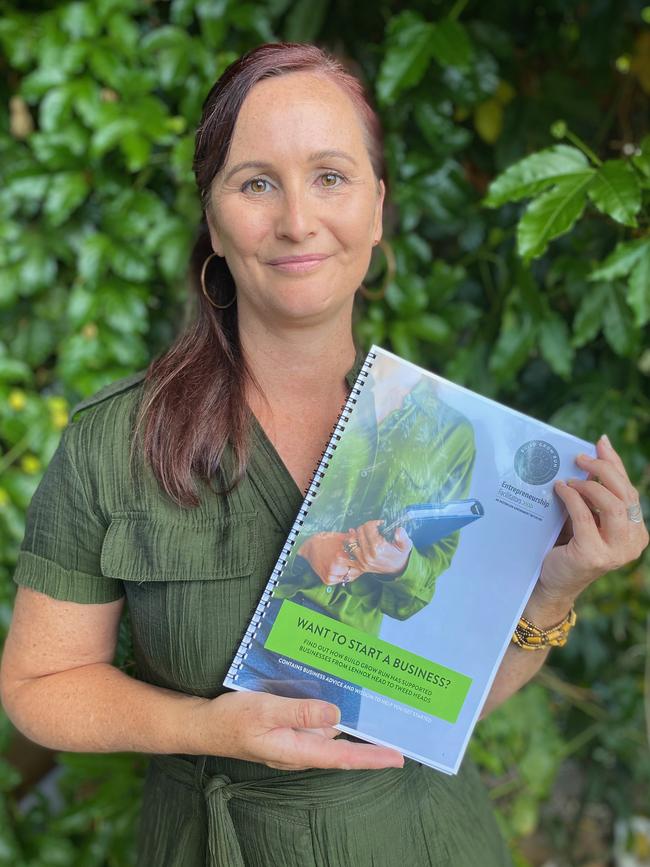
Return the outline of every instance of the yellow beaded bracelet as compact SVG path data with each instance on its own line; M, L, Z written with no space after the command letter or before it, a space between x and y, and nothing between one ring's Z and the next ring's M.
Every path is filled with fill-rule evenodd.
M577 617L573 606L566 617L558 624L548 629L541 629L522 616L519 621L512 637L512 642L523 649L528 650L541 650L555 646L563 646L567 643L569 630L575 625Z

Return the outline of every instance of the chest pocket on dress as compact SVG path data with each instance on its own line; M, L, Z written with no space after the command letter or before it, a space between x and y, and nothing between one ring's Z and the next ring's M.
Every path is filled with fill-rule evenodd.
M208 518L190 521L157 520L148 515L135 513L113 516L102 546L101 567L103 575L128 581L184 581L238 578L250 575L255 569L258 546L255 512L250 512L223 519Z
M101 566L104 575L124 580L138 677L164 687L209 696L225 692L222 682L268 576L260 575L258 515L254 512L245 512L227 517L159 519L143 513L124 513L113 516L102 547Z

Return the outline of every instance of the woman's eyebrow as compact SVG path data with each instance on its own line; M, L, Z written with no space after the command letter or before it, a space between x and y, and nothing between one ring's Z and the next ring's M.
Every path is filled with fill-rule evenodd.
M356 166L357 162L352 156L344 151L336 149L326 149L311 154L308 158L308 162L315 162L331 158L341 158L347 160ZM236 173L244 169L269 169L273 167L270 163L262 161L244 161L233 166L223 180L227 181Z

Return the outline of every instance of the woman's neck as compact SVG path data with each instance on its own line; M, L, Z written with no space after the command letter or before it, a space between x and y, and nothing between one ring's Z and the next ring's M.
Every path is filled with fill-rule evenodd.
M248 389L247 398L251 410L275 448L299 489L304 493L348 393L345 375L353 365L355 353L349 321L347 329L301 329L274 331L270 328L250 328L245 320L240 325L240 338L245 359L256 384Z
M250 371L264 399L273 406L280 402L295 400L299 403L325 401L335 397L337 401L344 395L346 387L345 376L354 363L355 353L350 321L346 324L341 322L315 328L274 329L266 325L258 324L240 323L240 339L244 355ZM251 395L253 404L259 400Z

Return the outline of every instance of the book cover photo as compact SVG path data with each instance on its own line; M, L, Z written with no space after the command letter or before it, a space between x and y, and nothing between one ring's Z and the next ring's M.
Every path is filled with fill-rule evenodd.
M580 451L595 457L594 445L450 382L373 345L363 365L277 563L223 684L231 688L329 700L341 708L340 729L368 741L394 747L408 756L447 773L457 773L470 736L518 620L537 579L543 559L554 544L566 518L566 510L552 488L557 478L587 477L573 462Z

